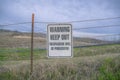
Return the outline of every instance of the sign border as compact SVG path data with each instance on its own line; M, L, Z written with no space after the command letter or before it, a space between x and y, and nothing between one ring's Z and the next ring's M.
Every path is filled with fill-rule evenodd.
M47 45L46 43L47 47L47 57L50 58L72 58L73 56L73 36L72 32L73 34L72 29L72 25L71 24L67 24L63 23L65 24L48 24L47 27L47 37L46 35L47 39L46 37L47 41ZM51 25L70 25L71 27L71 56L50 56L49 53L49 34L48 27Z

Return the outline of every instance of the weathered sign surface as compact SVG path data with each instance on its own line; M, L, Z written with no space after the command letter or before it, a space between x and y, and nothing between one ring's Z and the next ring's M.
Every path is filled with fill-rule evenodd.
M70 24L49 24L47 27L47 40L48 44L47 42L48 48L48 57L57 57L55 58L60 57L72 57L73 56L72 43L72 25Z

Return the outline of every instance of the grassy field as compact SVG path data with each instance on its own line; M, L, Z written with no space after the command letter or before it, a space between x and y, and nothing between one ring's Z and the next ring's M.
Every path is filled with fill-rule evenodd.
M4 30L0 30L0 76L0 80L120 80L120 44L106 45L102 46L98 46L79 48L74 48L74 57L72 58L65 58L55 59L57 58L51 59L47 58L47 51L45 50L40 49L42 48L46 48L46 35L41 33L35 33L34 36L34 67L33 72L30 76L30 39L31 34L25 32L25 33L14 31ZM104 41L95 39L87 38L74 38L73 43L74 46L79 46L92 45L104 43L108 43L108 41Z
M120 45L116 44L112 45L98 46L94 46L83 48L74 48L74 52L72 53L74 53L74 57L89 56L99 55L106 54L120 53ZM30 48L11 48L13 49L9 48L0 48L0 59L1 61L12 60L29 60L30 58ZM35 61L37 59L46 59L47 57L47 51L43 49L44 50L40 49L34 49L34 57Z
M0 59L1 61L14 60L29 60L30 58L30 49L28 48L12 48L14 49L6 48L1 48L0 51ZM34 58L36 59L45 58L46 52L46 50L34 49Z
M34 49L34 70L31 76L30 73L30 49L28 48L0 48L0 80L120 80L120 45L118 44L114 45L98 46L97 46L82 48L74 48L74 56L73 58L49 59L48 60L46 50Z

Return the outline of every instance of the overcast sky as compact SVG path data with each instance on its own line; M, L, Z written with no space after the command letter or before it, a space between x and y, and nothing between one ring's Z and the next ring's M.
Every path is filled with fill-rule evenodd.
M31 17L32 13L35 13L35 21L42 22L65 22L69 21L86 20L93 19L117 17L120 16L120 0L0 0L0 25L5 24L14 23L27 22L31 22ZM83 30L75 31L74 32L75 35L80 35L80 33L87 35L90 34L94 35L99 34L120 34L120 26L118 27L115 26L111 28L100 28ZM76 23L72 23L73 27L74 28L91 27L98 26L115 25L119 25L120 23L120 19L116 19L114 20L97 21L89 22L79 23L81 22ZM27 25L11 26L3 27L5 28L17 30L24 31L30 31L30 24L25 24ZM36 26L36 31L45 30L47 25L48 24L35 24Z

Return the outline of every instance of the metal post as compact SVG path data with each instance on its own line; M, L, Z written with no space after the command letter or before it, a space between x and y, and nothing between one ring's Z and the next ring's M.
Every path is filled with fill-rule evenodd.
M31 75L33 71L33 41L34 29L34 14L32 14L32 23L31 36Z

